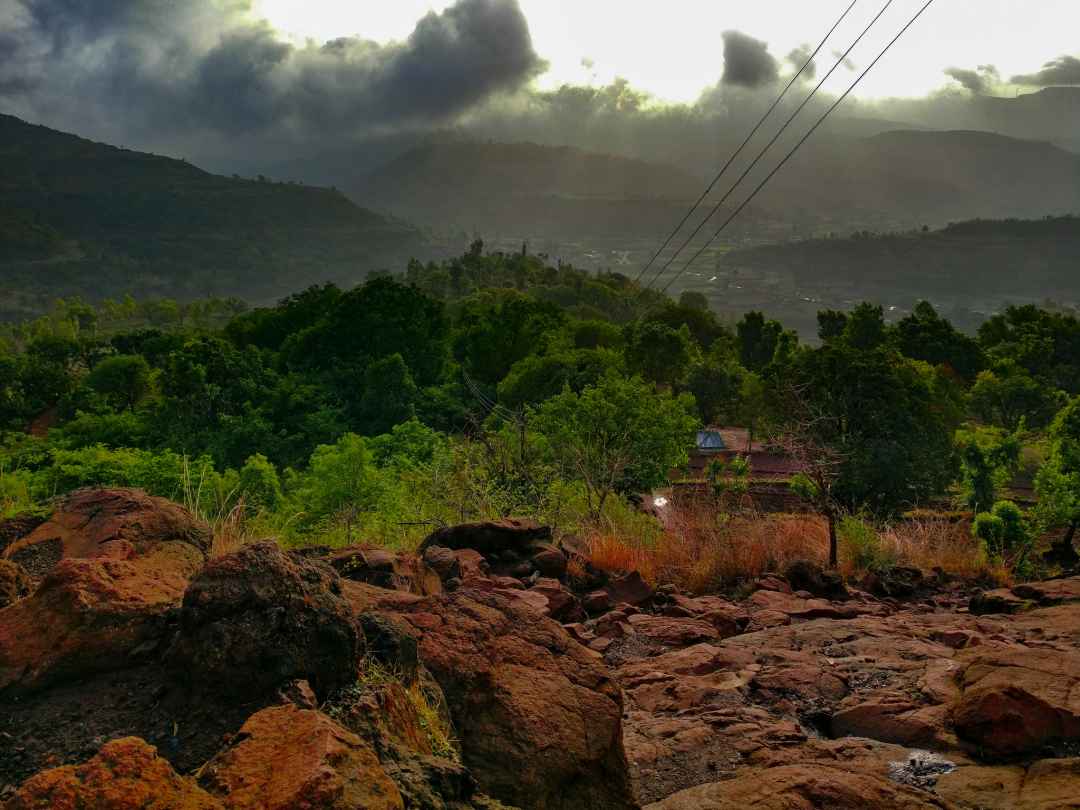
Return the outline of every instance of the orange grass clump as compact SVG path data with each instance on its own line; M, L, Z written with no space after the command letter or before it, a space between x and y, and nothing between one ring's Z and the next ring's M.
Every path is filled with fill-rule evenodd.
M636 538L617 537L609 533L595 533L590 538L591 561L599 568L611 571L637 571L653 585L671 583L690 593L711 592L779 570L795 559L826 560L828 546L827 529L824 520L810 515L775 515L727 518L696 509L675 511L668 518L663 532L656 538Z
M653 586L671 583L692 594L703 594L728 589L770 573L782 572L794 560L809 560L824 564L828 557L827 522L813 514L750 514L730 517L703 504L677 507L664 517L662 531L651 534L616 533L609 528L596 529L588 536L591 563L610 572L638 571ZM914 566L928 572L938 567L948 574L968 580L979 579L1003 583L1009 580L1009 572L990 563L971 533L969 524L945 519L923 518L900 522L873 532L876 559L880 564ZM840 537L841 572L851 581L858 581L868 572L845 557L845 539Z

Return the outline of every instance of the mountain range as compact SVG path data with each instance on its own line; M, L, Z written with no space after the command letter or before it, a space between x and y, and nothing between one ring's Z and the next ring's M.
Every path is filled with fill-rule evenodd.
M370 270L392 268L428 248L414 227L362 208L332 189L213 175L181 160L117 148L31 124L10 116L0 117L0 319L34 313L56 297L78 295L91 299L122 295L179 297L234 296L259 301L322 281L359 281Z

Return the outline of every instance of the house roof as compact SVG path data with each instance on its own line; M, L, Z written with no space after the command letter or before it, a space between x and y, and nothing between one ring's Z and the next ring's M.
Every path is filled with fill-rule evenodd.
M697 432L696 446L698 450L705 451L721 451L729 448L723 436L719 431L706 429Z

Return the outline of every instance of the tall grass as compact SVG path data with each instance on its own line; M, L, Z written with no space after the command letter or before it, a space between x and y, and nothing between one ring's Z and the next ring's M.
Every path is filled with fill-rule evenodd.
M671 583L690 593L700 594L725 590L747 580L780 570L796 559L827 559L828 537L825 521L806 515L750 515L734 517L709 513L702 509L678 509L667 516L664 527L656 535L634 536L597 531L590 534L589 543L592 562L602 569L614 571L638 570L646 580L655 585Z
M769 573L780 573L794 560L810 560L824 565L828 558L828 533L825 519L808 514L724 514L703 502L677 505L648 531L635 530L632 524L624 524L616 531L610 524L594 526L587 534L592 564L611 572L637 571L653 585L672 584L691 594L723 592ZM928 572L939 568L947 574L967 580L1005 582L1011 573L988 559L966 523L924 518L878 527L850 516L841 523L841 573L857 584L869 571L883 571L897 565L913 566Z

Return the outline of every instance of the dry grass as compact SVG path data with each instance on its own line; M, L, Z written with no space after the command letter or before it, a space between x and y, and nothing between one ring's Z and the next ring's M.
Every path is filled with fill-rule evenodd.
M1011 582L1011 573L1006 566L989 561L976 539L972 537L970 520L957 521L944 518L919 517L888 526L878 534L884 551L901 564L913 566L928 571L938 568L950 575L967 580L985 579L1002 585Z
M592 562L601 569L614 572L637 571L653 585L670 583L689 593L700 594L728 590L766 574L780 572L794 560L810 560L824 564L828 557L828 533L825 519L807 514L746 514L732 517L718 514L705 503L674 508L661 531L651 535L596 529L588 535ZM878 529L867 527L857 554L852 540L840 533L841 572L851 581L859 581L871 567L913 566L929 572L937 568L958 578L1005 583L1010 573L1000 565L992 565L971 535L969 523L922 517Z
M246 544L252 540L247 525L245 505L242 498L230 511L219 517L208 521L211 527L213 535L211 550L211 558L215 559L238 551Z
M828 547L827 530L823 520L808 515L769 515L726 518L697 509L684 509L673 512L661 534L654 538L629 538L608 533L595 532L589 537L592 562L600 568L611 571L639 571L646 580L655 585L671 583L690 593L707 593L729 588L741 582L783 569L788 563L797 559L826 560Z

